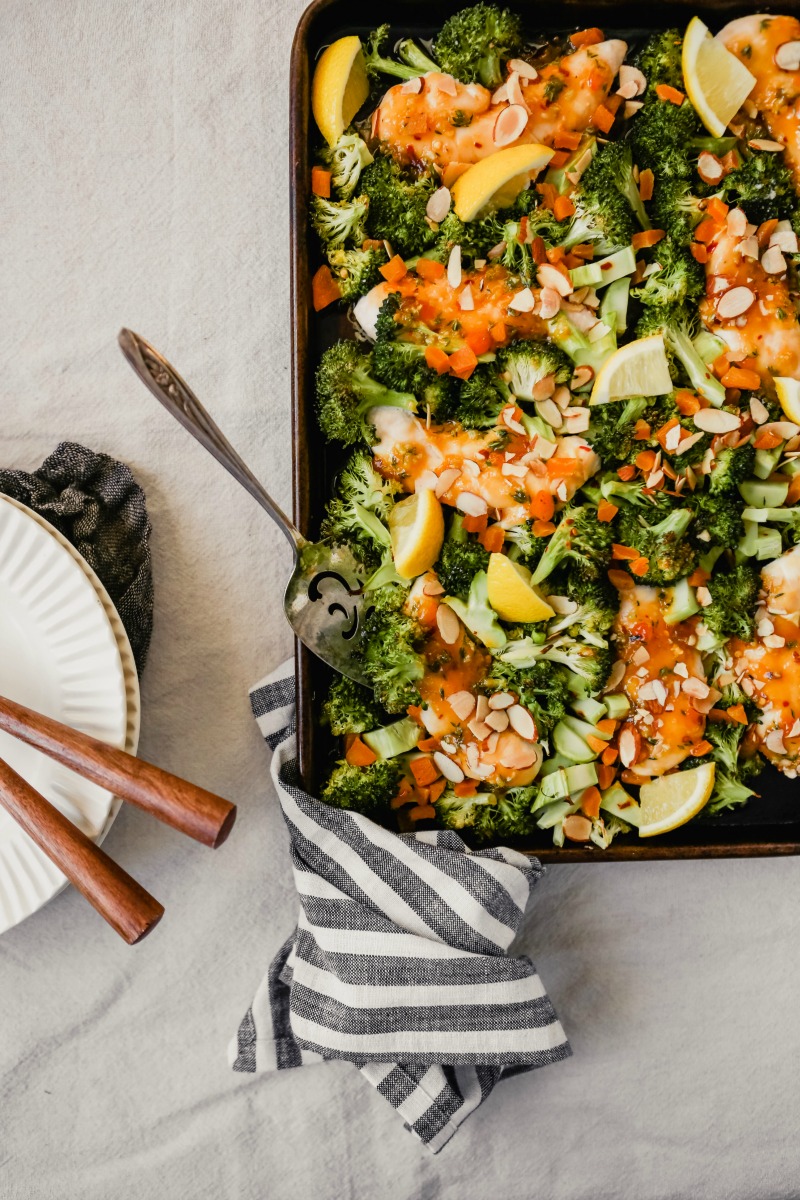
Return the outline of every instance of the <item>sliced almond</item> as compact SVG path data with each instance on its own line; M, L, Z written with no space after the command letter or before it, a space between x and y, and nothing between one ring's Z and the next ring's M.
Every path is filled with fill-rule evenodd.
M541 750L535 743L523 738L510 729L500 735L495 753L501 765L510 769L523 770L536 764L541 758Z
M496 119L493 132L493 141L495 146L499 148L509 145L517 140L524 131L528 120L528 113L525 107L519 104L511 104L500 112Z
M756 632L759 637L766 637L774 632L774 624L770 619L765 617L760 620L756 628Z
M447 701L450 706L460 721L466 721L471 715L475 707L476 701L475 696L470 692L466 690L462 690L447 697Z
M783 636L773 633L763 638L764 645L770 648L781 648L786 645L786 640Z
M515 311L522 312L532 312L535 306L535 298L531 289L527 287L517 292L511 299L509 303L509 308Z
M637 86L635 81L630 80L617 88L616 94L626 100L632 100L637 94Z
M439 604L436 615L437 627L443 641L449 645L455 644L460 636L461 628L459 619L454 611L446 604Z
M579 813L574 813L566 816L562 823L562 829L565 837L570 840L580 843L584 843L590 840L592 829L592 823L590 819Z
M719 409L709 408L699 410L692 418L694 426L703 431L714 434L723 434L739 428L741 424L741 418L737 415Z
M666 451L671 452L676 451L680 443L683 431L681 425L676 425L669 429L664 436L664 447Z
M498 692L488 697L488 705L490 710L506 710L516 703L514 696L508 692Z
M507 729L509 724L509 718L506 712L501 710L495 710L489 712L486 718L485 723L492 729L499 733Z
M476 716L480 721L484 721L489 711L490 711L487 697L482 693L477 696Z
M485 515L488 511L487 501L480 496L468 491L463 491L458 497L456 501L456 507L467 515L478 517Z
M749 141L749 146L758 151L777 153L783 152L785 148L782 143L772 140L771 139L753 139Z
M552 399L548 399L534 405L538 416L539 416L553 428L558 429L562 426L563 422L562 412Z
M556 389L556 383L554 374L548 374L536 382L532 389L532 397L534 401L542 401L552 397Z
M431 578L423 585L423 594L430 597L435 597L444 594L445 589L437 579Z
M507 65L510 71L515 72L523 79L530 80L535 80L538 76L537 70L530 64L519 58L510 59Z
M415 482L415 486L414 490L418 493L427 490L434 491L438 482L438 478L433 471L429 469L425 469L420 473Z
M622 731L620 735L618 744L620 759L624 767L631 767L636 762L641 744L641 740L639 735L631 726L626 726Z
M623 117L627 120L632 118L643 106L643 102L634 100L629 100L625 102L623 113Z
M514 731L527 740L532 741L536 739L537 733L535 721L527 709L518 704L515 704L508 709L508 719L511 726Z
M737 207L729 210L726 219L727 232L736 239L740 239L746 235L747 224L748 224L746 215L742 209Z
M569 296L573 290L571 282L566 275L551 264L545 263L538 266L538 280L541 286L551 288L561 296Z
M761 266L767 274L775 275L782 274L786 271L787 267L786 261L779 247L771 245L762 255L761 260Z
M436 86L441 93L454 97L458 95L458 87L456 79L450 73L442 73L436 77Z
M769 245L772 247L777 246L782 252L795 255L798 251L798 239L796 233L792 230L782 230L778 229L771 235Z
M725 291L718 300L716 308L717 316L723 320L731 320L747 312L755 300L755 293L748 286L736 286Z
M451 288L455 289L460 286L462 278L461 253L461 248L458 243L452 247L449 257L447 267L447 276L448 282Z
M613 665L607 681L603 690L607 694L614 691L622 681L625 675L626 665L624 660L618 659Z
M401 85L399 89L401 94L417 94L422 91L423 81L419 75L408 80Z
M707 607L714 601L708 588L703 585L699 585L696 589L696 598L701 607Z
M684 679L688 679L688 669L685 663L679 661L675 664L674 671L675 674Z
M559 311L561 304L561 295L554 289L549 287L545 287L541 289L539 301L541 317L546 320L555 316Z
M618 76L620 85L624 87L632 82L636 85L633 95L637 96L643 94L645 90L647 82L645 76L637 67L626 64L620 66Z
M491 727L476 717L467 724L470 731L477 740L482 741L486 739L492 732Z
M438 477L437 483L434 490L437 498L441 498L460 477L462 472L457 468L446 468Z
M703 680L696 677L689 677L682 682L681 689L687 695L700 699L705 699L708 695L710 690L708 684Z
M453 783L461 783L464 779L464 773L457 763L447 756L439 751L433 752L433 760L440 773L449 781Z
M800 426L790 421L782 420L765 423L763 427L764 431L776 434L783 440L787 440L796 436L800 430Z
M783 71L795 72L800 70L800 41L796 40L782 43L776 50L774 56L775 64Z
M508 78L506 85L508 101L513 105L522 107L527 114L530 111L525 101L520 82L520 77L518 73L512 71Z
M430 220L439 223L443 221L450 210L451 202L451 193L447 187L442 186L435 191L429 199L426 208L426 214Z
M570 435L574 435L587 432L591 423L590 413L587 408L579 407L570 407L563 412L564 425L566 432Z
M475 307L475 303L471 287L468 283L459 294L459 306L461 311L473 311Z
M758 241L755 236L751 235L742 239L739 249L742 256L751 260L758 260L759 256L759 250Z
M704 182L711 185L715 184L721 180L724 172L724 168L720 159L715 155L708 151L704 151L699 154L697 166L698 173Z
M574 371L570 383L571 390L576 391L588 385L594 377L594 371L592 367L587 365L580 365Z

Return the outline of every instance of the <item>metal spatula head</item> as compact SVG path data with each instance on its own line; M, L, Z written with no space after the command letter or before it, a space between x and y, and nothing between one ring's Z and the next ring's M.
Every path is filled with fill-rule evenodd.
M292 548L295 567L288 581L284 597L284 613L299 640L336 671L362 683L368 682L359 661L353 655L364 607L364 575L348 548L308 542L278 506L223 435L190 388L170 363L144 339L123 327L118 340L124 355L140 379L164 406L229 472L260 504L284 533Z

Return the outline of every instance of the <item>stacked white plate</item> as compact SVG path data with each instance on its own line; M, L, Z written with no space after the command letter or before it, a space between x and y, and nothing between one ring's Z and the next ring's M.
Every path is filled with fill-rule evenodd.
M93 570L63 536L30 509L4 496L0 496L0 694L134 754L138 745L140 710L138 679L129 641L113 603ZM108 791L86 781L34 749L0 731L0 756L97 843L104 840L121 803ZM0 807L0 934L6 931L45 905L67 884L64 876Z

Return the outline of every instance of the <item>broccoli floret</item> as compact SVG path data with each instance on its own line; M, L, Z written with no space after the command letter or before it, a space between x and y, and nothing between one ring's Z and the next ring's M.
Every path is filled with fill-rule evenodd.
M574 571L584 577L595 579L606 569L610 553L613 534L610 524L598 522L595 506L588 505L568 505L563 511L555 532L550 536L547 546L532 575L532 582L539 585L563 562L568 559Z
M501 370L507 374L511 391L518 399L533 401L534 397L533 392L535 385L548 376L553 376L557 386L568 383L572 375L573 368L572 363L564 351L549 342L528 340L518 342L498 354L498 364Z
M383 53L391 30L389 24L383 24L369 35L363 47L363 57L368 74L374 78L382 74L408 80L440 68L410 39L405 39L398 44L396 51L400 61L390 58Z
M620 140L606 144L593 158L581 180L581 185L585 188L587 175L594 185L598 191L604 179L623 197L642 229L649 230L652 226L644 206L634 174L634 164L632 146L628 140Z
M688 250L693 238L694 230L703 217L702 199L692 191L690 180L681 174L673 175L664 172L659 163L659 173L656 179L650 207L656 227L665 230L670 240L678 247ZM677 168L677 160L673 157L673 166ZM654 251L657 258L659 254L660 247Z
M337 280L342 299L347 303L353 302L381 281L380 268L388 260L384 250L362 250L358 249L346 250L341 248L329 251L327 257L333 273Z
M567 669L566 686L570 692L576 687L585 695L595 694L602 689L610 673L615 657L614 653L608 645L599 645L584 638L580 627L573 627L569 632L563 631L563 621L557 621L551 626L559 630L553 637L549 625L547 638L543 642L528 636L511 642L499 656L500 661L517 669L522 675L526 675L531 669L544 662Z
M659 269L648 275L641 285L631 289L631 294L646 305L667 306L678 306L697 302L705 291L705 277L703 268L690 253L686 253L670 238L666 238L653 249L653 262Z
M406 256L419 253L436 242L437 232L426 213L427 203L439 184L430 172L412 175L404 171L394 159L383 153L378 153L371 164L364 169L361 178L361 187L368 204L366 223L370 237L389 241L397 253Z
M525 44L522 21L519 15L491 4L479 3L458 12L448 19L434 42L433 50L442 70L451 74L464 83L480 82L489 89L497 88L503 80L503 66L506 60L521 54Z
M371 374L371 355L362 353L353 341L339 341L323 353L316 375L316 390L319 420L322 431L328 439L350 445L366 440L370 444L374 439L374 431L367 421L368 410L375 406L397 406L412 412L416 411L416 401L412 395L391 390L376 381Z
M593 243L600 254L608 254L630 246L636 227L630 204L618 188L615 181L618 165L616 158L606 166L604 152L598 152L594 156L582 175L576 191L571 196L576 209L561 243L567 248L578 244Z
M442 546L439 558L434 567L437 577L447 593L466 600L473 579L477 572L488 570L489 554L476 540L470 540L463 528L461 514L455 514L452 519L448 535Z
M311 223L327 251L341 248L349 241L356 245L360 245L366 237L366 220L370 203L367 195L360 195L349 199L336 201L317 196L312 196L311 209Z
M717 571L707 583L713 602L703 610L702 617L709 629L721 639L737 637L745 641L752 641L754 634L757 599L761 585L760 573L750 559L725 572Z
M566 630L571 637L580 638L592 645L602 648L607 647L619 607L620 601L619 593L604 574L596 579L587 578L571 571L568 563L561 569L562 579L557 577L559 573L550 578L550 594L564 594L579 606L576 611L550 621L547 628L547 637L551 638Z
M331 173L331 182L340 199L349 199L356 189L363 168L371 163L373 157L366 144L360 136L354 132L350 131L343 134L333 147L325 146L321 152L321 160Z
M645 76L649 89L653 91L657 84L666 84L683 91L682 46L683 37L679 29L671 28L660 32L652 33L636 57L636 63Z
M792 216L798 203L792 174L782 155L767 151L755 151L744 145L739 152L741 161L739 166L725 176L721 183L708 190L722 196L730 206L742 205L750 221L757 224L772 218L784 219Z
M504 239L504 227L495 214L463 223L452 209L439 226L437 238L434 249L436 259L442 262L447 261L454 246L459 245L461 249L462 259L485 259L490 251Z
M345 676L337 675L332 682L322 709L322 718L335 736L343 736L349 733L358 733L367 732L380 726L382 718L381 711L369 689Z
M480 570L474 575L469 588L466 602L458 597L447 595L446 602L455 612L467 629L484 645L490 649L501 649L506 645L507 637L498 620L497 615L488 600L488 579L486 571Z
M489 792L477 792L469 796L457 796L453 790L448 787L435 803L437 822L442 827L452 829L460 833L466 830L478 841L489 841L493 835L492 811L496 805L496 796Z
M517 695L520 704L529 710L535 721L538 740L544 740L566 713L572 698L569 686L569 673L564 667L544 658L539 658L530 665L519 669L511 663L495 658L492 662L489 675L483 683L492 691L508 690Z
M393 481L383 479L375 470L371 455L365 451L357 451L339 476L337 495L327 504L326 515L321 526L321 537L336 543L349 545L359 561L372 570L378 568L385 552L391 545L388 529L384 523L393 504L399 486Z
M670 363L671 372L676 382L682 383L681 374L685 375L685 381L699 393L714 404L721 405L725 399L725 389L698 354L692 342L696 320L679 306L652 305L647 307L636 328L635 337L640 338L656 334L662 334Z
M457 393L456 406L452 413L466 428L483 429L496 427L501 411L509 404L509 389L505 382L497 374L492 364L480 362L468 379L462 383Z
M731 721L709 721L706 725L704 737L713 745L712 756L716 765L714 792L704 812L712 815L723 810L746 802L755 793L744 781L755 778L762 771L763 763L759 757L747 758L740 757L741 746L746 730L746 725Z
M618 521L618 536L621 543L636 550L640 557L648 560L647 573L637 577L638 581L646 584L667 585L691 573L696 564L697 553L691 541L686 535L693 516L692 511L687 508L676 509L655 524L648 524L645 510L627 506L620 510Z
M724 447L716 452L714 465L708 478L709 491L713 494L734 494L738 503L737 487L739 483L752 477L756 454L753 444L749 442L735 449Z
M402 340L390 341L379 337L372 350L372 367L375 378L390 388L416 396L421 410L430 409L431 414L440 422L450 419L458 405L458 394L457 381L451 376L438 374L425 362L425 346ZM395 322L395 328L399 333L400 327Z
M425 663L421 652L426 635L420 625L402 609L408 593L405 588L388 585L370 593L371 606L365 615L360 632L358 654L378 701L388 713L404 712L410 704L418 704L420 699L417 684L424 674Z
M343 761L337 763L321 792L321 800L333 806L352 810L371 816L388 815L390 803L397 791L403 770L396 759L378 761L366 767L353 766Z
M735 550L744 535L744 528L741 514L742 502L737 493L719 492L713 493L709 490L693 492L688 499L694 518L692 525L692 536L700 552L706 551L713 545Z
M511 547L509 556L523 563L528 569L533 570L545 551L548 543L548 537L533 533L534 520L530 519L507 530L505 536Z
M645 419L648 402L644 397L634 397L622 403L611 403L593 406L590 410L591 421L586 436L604 466L612 466L626 461L634 451L641 449L641 444L635 440L634 435L637 421Z
M531 811L539 789L529 786L507 789L497 793L497 803L487 815L490 816L492 829L491 836L494 841L504 841L510 838L523 837L533 832L536 827L536 819Z
M532 253L532 242L535 237L540 237L549 248L562 245L569 235L571 227L568 221L558 222L549 209L533 207L530 212L505 221L501 229L501 241L506 244L500 261L510 273L517 275L529 284L535 281L536 267ZM531 190L521 193L533 204L536 193Z
M638 55L637 64L647 80L642 107L633 122L631 133L635 159L640 168L651 168L656 176L683 175L686 179L691 176L691 165L688 160L692 139L701 132L700 121L687 98L679 106L658 96L656 89L662 83L684 92L684 85L681 61L682 37L678 30L672 29L651 35Z
M380 307L375 324L377 342L390 342L397 338L401 331L401 325L396 319L401 306L402 298L398 292L392 292L385 298Z

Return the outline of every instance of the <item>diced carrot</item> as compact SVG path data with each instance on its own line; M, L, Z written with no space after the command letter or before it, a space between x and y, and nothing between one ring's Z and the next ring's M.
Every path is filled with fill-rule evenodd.
M411 803L416 803L416 794L412 791L408 792L399 792L391 801L389 806L393 809L397 809Z
M793 478L790 484L786 499L785 504L792 506L800 503L800 474L796 474Z
M494 342L499 345L503 345L506 341L508 336L507 327L503 321L498 321L491 326L489 332Z
M530 501L529 509L531 516L535 519L542 521L551 521L555 508L555 503L554 498L550 492L545 490L537 491Z
M430 803L434 803L441 795L445 789L447 782L444 778L440 778L430 785L428 798Z
M543 239L540 235L535 235L530 243L531 256L534 263L539 265L547 261L547 250L546 245Z
M672 418L657 430L656 437L662 448L666 448L665 444L667 436L672 429L679 425L679 422L677 418Z
M555 202L553 211L556 220L562 221L575 213L575 206L572 200L566 195L559 195Z
M630 569L631 573L638 577L642 577L646 575L649 569L649 561L647 557L639 557L630 563Z
M499 525L496 524L488 527L479 534L478 541L488 553L497 553L501 551L505 540L505 530Z
M605 740L594 735L588 734L585 739L590 748L600 755L605 750L607 743Z
M730 365L730 359L727 352L722 352L711 364L711 369L715 376L719 379L726 373Z
M607 571L607 576L611 584L618 590L623 591L630 590L634 585L630 575L625 571L612 568Z
M421 706L417 705L408 705L406 711L407 716L421 724Z
M697 262L704 265L708 259L708 251L706 246L698 242L692 242L690 245L690 251Z
M311 183L312 193L316 196L324 198L329 198L331 194L331 172L324 168L316 165L312 167L311 176Z
M778 433L770 430L760 429L753 441L753 445L757 449L771 450L780 445L783 440Z
M706 203L706 211L712 219L718 222L725 220L729 211L729 206L718 197L714 196Z
M551 210L559 193L553 184L546 182L542 182L535 185L537 191L542 197L543 206Z
M628 768L626 768L621 771L620 776L622 782L638 786L645 782L649 782L647 778L640 777L637 773Z
M635 250L652 247L660 242L665 236L665 231L658 229L641 230L633 234L631 241Z
M701 406L699 398L693 393L684 389L679 389L675 394L675 403L682 415L692 415L699 411Z
M362 243L361 249L367 251L372 250L376 250L378 251L384 248L384 243L381 239L365 238Z
M419 308L419 319L424 324L430 325L439 315L439 310L432 304L427 301L422 301ZM405 281L401 281L400 289L402 289Z
M416 759L412 759L410 763L410 769L418 786L423 787L433 783L439 777L440 773L432 759L428 757L421 757Z
M696 587L704 585L710 577L709 573L701 567L697 567L688 577L687 581L690 586Z
M678 106L682 105L684 98L684 93L669 85L665 84L660 84L656 86L656 94L661 101L669 102Z
M731 366L722 377L721 382L727 388L737 388L745 390L756 390L760 385L760 375L755 371L734 366Z
M636 476L636 468L631 464L626 464L617 469L617 473L619 478L624 481L630 481Z
M648 422L642 419L638 419L635 424L634 429L634 440L649 440L651 435L651 427Z
M468 346L463 346L450 355L450 370L452 374L461 379L465 380L469 378L477 366L477 357L472 349Z
M387 282L394 283L398 282L406 275L407 271L405 262L399 254L396 254L385 264L379 268L380 273Z
M582 472L582 464L577 458L567 457L554 457L546 461L546 470L549 478L554 479L568 479Z
M430 788L427 786L418 786L415 790L415 795L419 804L425 804L429 803L430 795Z
M428 737L420 740L417 744L417 749L423 752L432 752L440 749L439 739L434 737Z
M329 266L323 264L312 277L312 301L315 312L319 311L341 298L341 291L338 283L331 271Z
M742 704L737 704L732 706L731 706L726 710L729 718L741 724L748 724L748 719L746 711Z
M427 280L435 280L444 276L445 272L445 265L438 261L420 256L415 268L416 274L421 278Z
M694 232L695 242L703 244L708 244L713 241L719 231L718 223L710 217L705 217L696 228Z
M444 374L450 370L450 359L446 352L437 346L430 345L425 348L425 358L426 364L440 375Z
M564 150L556 150L552 155L548 165L554 168L558 168L565 165L569 158L569 154Z
M547 261L551 263L551 265L557 266L566 258L566 252L564 248L559 246L546 249L546 255Z
M354 766L363 767L368 766L375 762L377 758L376 754L364 743L361 741L360 737L355 737L346 751L345 758L348 764Z
M635 460L635 464L642 472L649 472L653 470L656 459L656 453L649 448L638 453Z
M468 345L475 355L479 357L489 352L492 347L492 338L488 329L478 329L466 334L466 340Z
M603 718L596 723L596 728L602 733L612 734L615 732L617 725L617 721L611 718Z
M641 201L648 201L653 197L654 181L654 175L652 170L648 168L640 172L638 189Z
M614 123L614 115L605 104L600 104L594 111L591 120L591 124L597 129L604 133L609 133Z
M534 520L532 526L532 532L534 536L539 537L548 536L555 532L555 526L553 522L541 520Z
M612 543L612 556L616 559L626 561L628 560L633 561L639 557L639 552L634 548L626 546L622 544Z
M597 512L597 520L602 523L607 523L614 519L619 510L618 506L604 499L598 503Z
M432 820L436 818L436 810L431 804L420 804L409 810L408 815L411 821Z
M623 102L623 98L615 93L606 97L605 101L605 105L613 115L616 115ZM606 78L602 77L600 84L601 87L605 87L606 83Z
M471 780L466 779L456 784L455 783L453 790L456 796L465 797L475 795L477 791L477 786L475 782Z
M567 150L572 151L578 148L582 135L579 131L560 130L554 134L553 144L556 149Z
M598 785L601 790L606 790L613 782L617 770L610 764L602 763L596 766L596 770L598 779Z
M580 243L572 247L572 253L577 257L584 261L590 261L594 258L595 250L594 245Z
M760 248L764 248L768 244L770 239L777 228L778 222L778 218L773 218L763 222L759 227L756 234L757 240Z
M599 816L601 798L600 789L596 786L590 786L581 794L580 801L581 810L588 818L595 818Z
M703 739L691 747L692 756L701 757L709 753L713 748L712 744L707 740Z
M479 516L475 516L466 514L463 519L462 528L469 533L481 533L487 528L488 520L487 514L483 514Z
M605 40L605 36L602 30L596 27L592 27L577 32L570 35L570 40L576 48L599 44Z
M608 767L614 764L618 757L618 748L613 746L608 746L602 753L601 757L602 763L604 766Z

